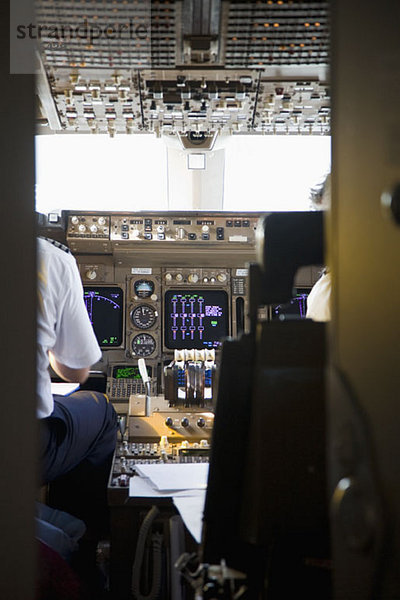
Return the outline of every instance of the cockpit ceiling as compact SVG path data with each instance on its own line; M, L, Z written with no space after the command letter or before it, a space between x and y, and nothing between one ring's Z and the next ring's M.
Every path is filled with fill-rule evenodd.
M329 5L328 1L265 0L246 2L215 0L85 0L37 0L37 28L42 66L38 81L41 133L61 132L70 133L142 133L171 134L193 132L208 135L215 131L227 133L302 134L330 134L330 99L327 73L329 61Z

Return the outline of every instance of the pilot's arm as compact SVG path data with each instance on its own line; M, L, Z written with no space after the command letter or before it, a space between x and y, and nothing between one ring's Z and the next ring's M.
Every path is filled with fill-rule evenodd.
M83 384L88 378L90 371L90 367L80 368L73 368L69 367L62 363L57 360L53 354L49 350L49 359L51 367L60 378L68 382L75 383Z
M94 333L83 298L83 288L75 258L69 253L45 240L38 238L38 300L37 373L38 417L43 418L49 416L53 409L50 375L48 370L49 364L62 379L70 382L83 384L88 377L90 367L101 359L101 351Z

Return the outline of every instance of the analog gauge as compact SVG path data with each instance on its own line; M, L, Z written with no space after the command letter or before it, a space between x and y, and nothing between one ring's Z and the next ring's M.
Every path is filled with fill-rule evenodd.
M147 298L151 296L154 292L154 282L149 280L143 280L137 280L134 284L134 291L136 296L140 298Z
M130 315L132 322L137 328L142 329L148 329L153 326L156 321L157 313L155 309L151 306L144 304L138 306L131 311Z
M156 348L156 344L155 339L150 334L143 333L134 337L132 341L132 349L133 353L137 356L145 357L150 355L154 352Z

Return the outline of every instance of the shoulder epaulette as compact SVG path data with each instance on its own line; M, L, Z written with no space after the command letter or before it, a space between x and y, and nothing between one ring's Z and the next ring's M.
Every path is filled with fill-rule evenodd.
M42 236L38 236L41 237L39 238L45 240L61 250L67 253L71 253L70 249L66 246L60 242L56 240Z

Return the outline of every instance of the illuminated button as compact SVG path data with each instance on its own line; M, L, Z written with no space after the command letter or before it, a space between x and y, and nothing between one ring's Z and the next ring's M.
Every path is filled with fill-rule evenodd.
M177 273L175 277L176 281L180 281L179 282L183 281L183 275L181 273Z
M172 281L173 276L172 275L172 274L168 272L168 273L165 274L165 280L168 281Z
M74 224L78 224L79 220L77 216L72 216L71 218L71 222Z
M217 276L218 281L222 283L224 283L227 279L227 275L224 273L218 273Z
M165 421L165 425L168 427L172 427L173 425L173 419L171 417L167 417Z
M202 417L200 417L197 421L197 426L201 428L205 427L206 423L205 419Z
M216 282L216 278L215 277L211 277L210 280L211 283L215 283Z
M79 229L80 232L83 233L86 231L86 226L84 224L80 224L78 229Z
M198 279L199 281L199 276L195 273L191 273L188 277L188 281L192 283L197 283Z
M203 280L204 283L208 283L209 279L206 277L204 277Z
M189 427L190 423L189 419L186 417L184 417L181 421L182 428L183 427L185 428Z

